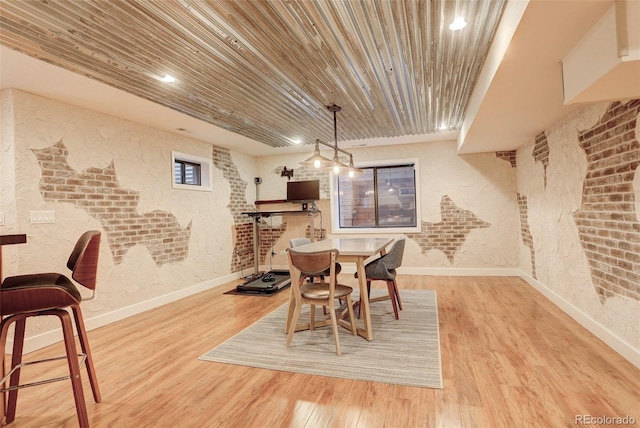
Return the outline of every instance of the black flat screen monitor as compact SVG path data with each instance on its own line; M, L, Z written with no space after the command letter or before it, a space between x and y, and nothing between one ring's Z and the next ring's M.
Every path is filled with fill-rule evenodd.
M320 189L319 180L311 180L307 181L287 181L287 201L292 202L316 201L320 199Z

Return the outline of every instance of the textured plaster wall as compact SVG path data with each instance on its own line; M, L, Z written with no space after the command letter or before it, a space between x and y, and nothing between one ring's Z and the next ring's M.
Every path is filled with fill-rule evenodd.
M0 215L4 221L4 225L0 225L0 231L5 234L20 233L15 227L16 219L16 203L15 192L16 188L15 165L15 149L13 144L14 126L14 114L13 97L11 92L0 92L0 204ZM14 273L13 267L17 264L17 245L9 245L2 248L3 266L3 275L6 276Z
M86 318L106 313L192 286L229 274L232 257L229 245L233 238L234 218L229 208L231 187L220 169L213 168L213 192L208 192L172 189L171 150L211 159L214 154L210 145L48 99L14 90L2 91L3 134L2 173L2 206L10 208L15 202L16 216L0 228L3 233L22 232L28 234L28 244L14 246L15 261L5 266L8 274L51 271L66 271L66 260L76 240L87 229L103 230L98 277L98 300L83 303ZM174 219L180 230L189 230L187 255L160 262L146 245L140 244L128 247L121 257L115 257L106 235L104 220L80 205L61 199L46 198L41 188L42 167L35 154L62 141L68 152L67 162L71 171L79 173L112 168L118 188L137 196L133 217L137 218L155 212ZM249 181L255 174L255 158L230 153L236 161L240 176ZM33 210L55 210L55 224L30 224L28 213ZM7 112L13 112L15 119L12 134L7 136L5 130ZM15 164L14 181L8 175L8 166L13 160ZM5 180L16 182L14 195ZM39 325L35 331L46 329L47 325Z
M422 224L427 233L419 234L407 234L408 240L403 261L403 267L430 267L483 268L514 267L518 265L519 210L516 189L516 174L511 162L512 156L501 158L492 153L458 156L455 142L436 142L388 147L380 147L351 150L356 162L382 161L400 159L418 159L419 164L421 192L420 199ZM304 154L261 157L259 164L259 175L264 179L260 191L260 199L283 199L286 194L287 178L279 176L283 166L294 170L293 180L312 179L307 170L298 164L312 152L311 146L309 152ZM271 263L286 266L285 258L278 253L288 247L288 241L291 237L304 236L307 219L289 217L277 219L290 225L275 246L276 255ZM330 203L327 195L321 192L322 227L331 233ZM459 238L460 233L447 226L447 216L455 217L454 222L463 219L468 232L464 238ZM430 239L434 230L439 234L450 233L444 240L445 244L432 244ZM316 228L321 221L316 218ZM323 173L328 178L330 173Z
M583 189L589 168L586 151L579 143L579 135L599 124L610 106L609 102L582 108L547 129L517 151L517 179L518 193L526 198L528 212L526 216L533 243L534 259L528 247L521 241L519 254L521 268L598 323L636 348L640 350L640 300L609 292L604 299L600 287L595 286L585 248L590 248L591 242L582 242L576 220L576 213L590 207L583 205ZM618 216L618 209L624 208L626 217L634 212L637 223L640 194L640 181L636 163L631 199L635 193L635 209L631 211L619 204L614 204L608 217L614 221ZM620 159L640 158L637 140L640 133L636 122L634 144L620 145ZM622 237L620 248L626 248L639 239L632 233ZM613 164L611 182L622 182L628 171L616 172ZM616 266L608 266L608 260L601 261L593 260L599 268L615 271ZM541 142L547 147L548 159L542 162L539 155ZM602 215L592 211L592 214L583 214L591 218ZM636 264L630 271L640 272L640 265ZM600 236L608 236L607 230L599 230ZM609 123L608 128L615 129L616 123ZM625 196L625 201L632 202Z
M7 92L0 92L0 132L0 210L6 218L8 212L15 212L15 175L14 146L10 144L13 140L13 133L14 113L11 93Z

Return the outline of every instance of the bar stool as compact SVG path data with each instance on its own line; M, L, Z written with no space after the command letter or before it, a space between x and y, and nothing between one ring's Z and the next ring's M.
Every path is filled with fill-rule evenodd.
M0 422L5 414L7 424L14 421L16 413L18 390L24 388L67 379L71 381L80 427L88 427L89 423L80 374L80 366L78 356L85 363L95 402L101 402L101 397L80 306L82 296L72 281L63 274L55 273L42 273L15 276L6 278L0 286L0 315L3 319L0 323L0 348L2 368L2 378L0 382L0 391L2 400L0 408ZM57 316L61 322L66 352L65 356L30 362L22 362L23 345L27 318L39 316ZM87 231L79 238L67 262L67 266L72 272L72 279L90 290L95 291L101 233L97 231ZM21 385L19 381L21 369L27 365L66 358L70 375ZM8 331L11 324L15 324L11 368L6 374L5 353ZM77 353L71 316L64 308L72 308L82 353Z

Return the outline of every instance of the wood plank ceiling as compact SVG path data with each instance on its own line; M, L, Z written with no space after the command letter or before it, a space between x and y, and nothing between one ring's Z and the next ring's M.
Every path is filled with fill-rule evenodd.
M173 0L53 1L3 0L0 4L0 43L26 54L86 76L273 147L291 146L296 139L308 145L319 138L333 143L333 117L326 107L334 102L343 108L338 115L338 141L439 133L444 125L448 131L459 129L468 102L507 0L478 1L464 0L247 0L217 1ZM457 15L465 17L468 27L454 32L447 27ZM165 73L176 77L176 82L169 84L158 81Z

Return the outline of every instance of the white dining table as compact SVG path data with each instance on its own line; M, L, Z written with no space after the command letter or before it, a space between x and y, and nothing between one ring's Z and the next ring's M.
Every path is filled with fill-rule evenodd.
M313 252L334 249L338 249L338 261L343 262L351 262L356 264L361 302L360 314L364 319L364 328L358 327L357 331L359 335L370 341L373 340L373 334L371 321L364 263L370 257L379 254L384 255L386 247L394 241L394 238L386 237L382 238L337 238L327 239L296 247L295 250L301 252Z

